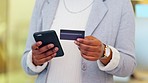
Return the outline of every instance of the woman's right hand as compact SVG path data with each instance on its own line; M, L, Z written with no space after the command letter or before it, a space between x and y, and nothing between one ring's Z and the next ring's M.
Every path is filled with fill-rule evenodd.
M39 66L50 60L54 57L56 56L56 52L58 51L58 47L54 47L54 45L53 44L49 44L40 48L38 47L43 44L42 43L41 41L38 42L32 45L32 62L35 66Z

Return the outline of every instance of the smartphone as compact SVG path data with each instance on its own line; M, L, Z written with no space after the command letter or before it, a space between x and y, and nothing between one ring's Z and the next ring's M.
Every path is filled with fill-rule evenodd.
M59 48L59 49L56 56L54 57L60 57L64 55L64 52L61 45L57 35L55 31L53 30L49 30L47 31L35 32L33 35L34 38L36 42L41 41L42 43L42 45L38 48L40 48L46 45L50 44L54 44L54 46Z

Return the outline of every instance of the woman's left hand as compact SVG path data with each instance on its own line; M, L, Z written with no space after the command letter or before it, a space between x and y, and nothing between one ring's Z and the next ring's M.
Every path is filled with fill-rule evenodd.
M78 45L78 47L81 53L81 56L87 60L91 61L95 61L100 59L103 54L104 50L104 46L102 42L96 38L92 36L86 36L84 39L80 38L78 38L75 42L76 45Z

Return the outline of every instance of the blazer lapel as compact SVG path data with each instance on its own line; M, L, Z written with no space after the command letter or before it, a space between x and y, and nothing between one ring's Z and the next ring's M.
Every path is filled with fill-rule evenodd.
M106 14L108 10L108 9L104 3L103 0L95 0L95 1L92 7L91 13L90 13L88 21L86 27L86 31L85 29L86 33L86 37L88 35L92 35L92 34L95 29L100 23ZM42 25L42 30L49 30L51 26L55 16L56 12L59 2L59 0L47 0L45 4L45 6L48 8L43 9L42 13L43 11L42 17L42 21L44 21Z
M93 33L93 32L100 23L106 14L108 10L108 9L104 3L103 0L95 0L95 1L92 7L91 13L90 13L88 21L86 27L86 31L85 29L86 33L86 36L94 34Z
M42 30L49 30L53 22L56 12L59 2L59 0L46 0L46 3L43 5L46 6L43 10L42 13L43 11L42 18L42 20L45 21L41 23L43 23L42 26Z

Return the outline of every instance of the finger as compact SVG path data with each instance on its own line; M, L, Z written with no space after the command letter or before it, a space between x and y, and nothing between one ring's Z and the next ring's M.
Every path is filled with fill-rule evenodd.
M35 61L37 65L41 65L45 63L46 62L47 62L53 58L56 54L55 52L54 54L45 58L38 60Z
M44 53L40 55L36 56L36 59L42 59L52 55L58 51L58 48L56 46L55 48Z
M93 40L96 39L95 37L91 36L86 36L85 39Z
M99 52L101 49L101 47L97 46L92 46L84 44L79 44L79 48L87 51L95 52Z
M54 44L50 44L45 46L44 46L37 51L39 51L38 54L41 54L47 51L48 50L52 49L54 46Z
M99 58L94 57L85 55L83 54L81 54L82 57L87 60L91 61L95 61L99 59Z
M58 52L59 48L58 50L58 47L53 48L55 49L50 50L45 53L44 52L44 56L50 56L57 52Z
M80 46L80 43L78 41L74 41L74 43L78 46Z
M80 43L88 45L96 46L101 45L101 42L97 40L93 40L85 39L78 38L77 41Z
M42 46L42 42L40 41L32 45L32 50L34 50L38 49L41 44Z
M91 52L83 50L80 49L81 53L81 54L93 57L97 57L98 58L99 57L101 53L97 52Z

